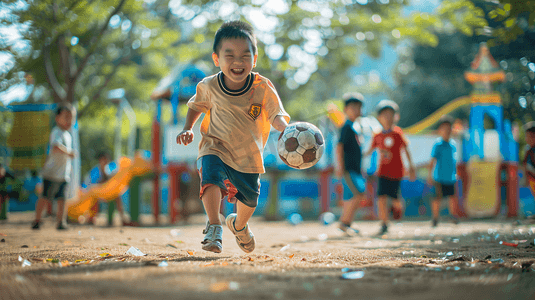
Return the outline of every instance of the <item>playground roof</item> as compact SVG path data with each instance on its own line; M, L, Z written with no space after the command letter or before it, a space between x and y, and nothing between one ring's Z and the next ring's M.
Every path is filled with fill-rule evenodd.
M176 66L167 76L162 79L154 90L151 95L151 100L158 100L162 99L166 100L170 100L175 92L177 87L180 86L179 97L183 99L191 97L195 92L196 84L205 76L203 71L192 65L186 65L182 64Z

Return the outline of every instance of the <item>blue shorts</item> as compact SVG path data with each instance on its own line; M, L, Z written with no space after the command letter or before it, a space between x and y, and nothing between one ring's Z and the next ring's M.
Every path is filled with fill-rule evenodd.
M350 197L355 197L355 196L363 194L365 192L365 188L366 182L362 175L358 172L354 171L346 171L344 174L342 179L344 184L350 189L352 196Z
M229 200L235 197L245 205L251 207L257 207L258 199L260 192L260 175L255 173L242 173L228 166L216 155L206 155L199 158L197 162L197 166L201 180L201 186L200 197L202 198L205 189L211 185L215 185L221 188L222 196L227 196Z
M56 182L45 179L43 181L43 190L42 197L47 199L50 200L65 200L65 190L67 183L65 182Z

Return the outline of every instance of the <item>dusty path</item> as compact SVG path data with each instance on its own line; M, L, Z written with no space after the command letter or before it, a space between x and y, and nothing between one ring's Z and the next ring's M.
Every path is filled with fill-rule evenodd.
M362 222L358 224L363 235L355 237L344 237L337 232L334 225L324 226L315 221L293 226L286 222L266 222L255 218L250 224L257 240L257 249L251 254L245 254L239 250L229 230L224 231L223 254L214 254L202 251L200 247L204 216L195 216L189 225L137 228L125 227L73 226L66 232L55 231L52 219L46 219L44 228L34 232L29 227L32 215L28 213L11 214L8 222L0 224L0 259L0 299L206 299L211 296L221 299L535 299L535 265L529 265L535 258L535 247L529 244L535 240L535 224L517 225L510 221L472 221L458 225L442 224L434 230L427 221L404 221L392 224L388 235L380 238L371 237L378 229L378 222ZM343 268L355 269L358 279L342 280ZM148 256L135 256L125 254L133 245ZM501 241L521 244L517 248L498 243ZM25 258L32 266L22 266Z

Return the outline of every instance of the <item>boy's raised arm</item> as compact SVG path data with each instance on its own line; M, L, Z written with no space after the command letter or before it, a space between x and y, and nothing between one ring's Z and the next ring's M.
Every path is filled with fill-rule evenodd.
M335 174L338 178L342 177L345 171L345 160L344 153L343 144L339 143L336 146L336 153L337 163L335 166Z
M186 120L183 130L177 136L177 144L182 144L186 146L187 145L193 141L194 135L192 129L194 125L197 121L202 113L191 108L189 108L187 113Z
M433 181L432 176L432 172L433 174L434 167L436 163L436 158L432 157L429 163L428 168L428 173L427 184L431 185Z
M363 157L365 157L373 153L375 149L375 146L372 144L368 150L363 154Z
M406 144L403 148L407 157L407 159L409 163L409 172L410 180L412 181L416 180L415 168L414 167L410 153L407 145Z
M273 123L272 124L275 129L281 132L284 131L288 124L284 116L280 115L277 115L273 121Z
M75 154L74 151L68 151L66 147L64 145L60 144L55 144L51 150L57 153L61 153L66 155L72 158L74 158Z

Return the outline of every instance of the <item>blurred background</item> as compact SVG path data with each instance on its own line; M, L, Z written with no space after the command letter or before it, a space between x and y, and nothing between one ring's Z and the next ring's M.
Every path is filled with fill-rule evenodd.
M517 125L533 120L535 115L535 1L493 0L316 0L189 1L129 0L97 1L83 0L41 1L4 0L0 5L0 107L22 103L40 104L70 102L77 108L80 139L81 174L85 174L97 164L96 154L103 150L112 153L118 146L122 153L127 153L132 126L128 118L121 118L119 143L115 131L120 107L109 92L120 88L135 114L136 126L140 128L139 149L151 149L152 122L157 112L156 98L171 96L158 94L167 83L163 79L192 64L208 75L218 72L211 60L214 33L224 21L241 19L250 22L256 30L259 54L256 71L270 79L275 85L286 109L295 121L300 120L316 123L326 114L328 104L333 103L341 108L341 97L344 93L357 91L365 95L364 114L372 114L375 104L382 99L392 99L400 105L400 127L413 125L454 99L471 94L472 87L464 77L482 42L486 42L492 55L506 75L506 80L495 88L501 94L505 117ZM6 110L0 114L0 145L5 145L13 126L13 114ZM467 121L470 110L466 107L452 112L454 117ZM162 120L171 120L173 111L169 105L162 105ZM178 105L177 120L183 119L188 108L184 105ZM523 133L517 132L521 155L524 150ZM188 99L183 92L178 99L182 104Z

